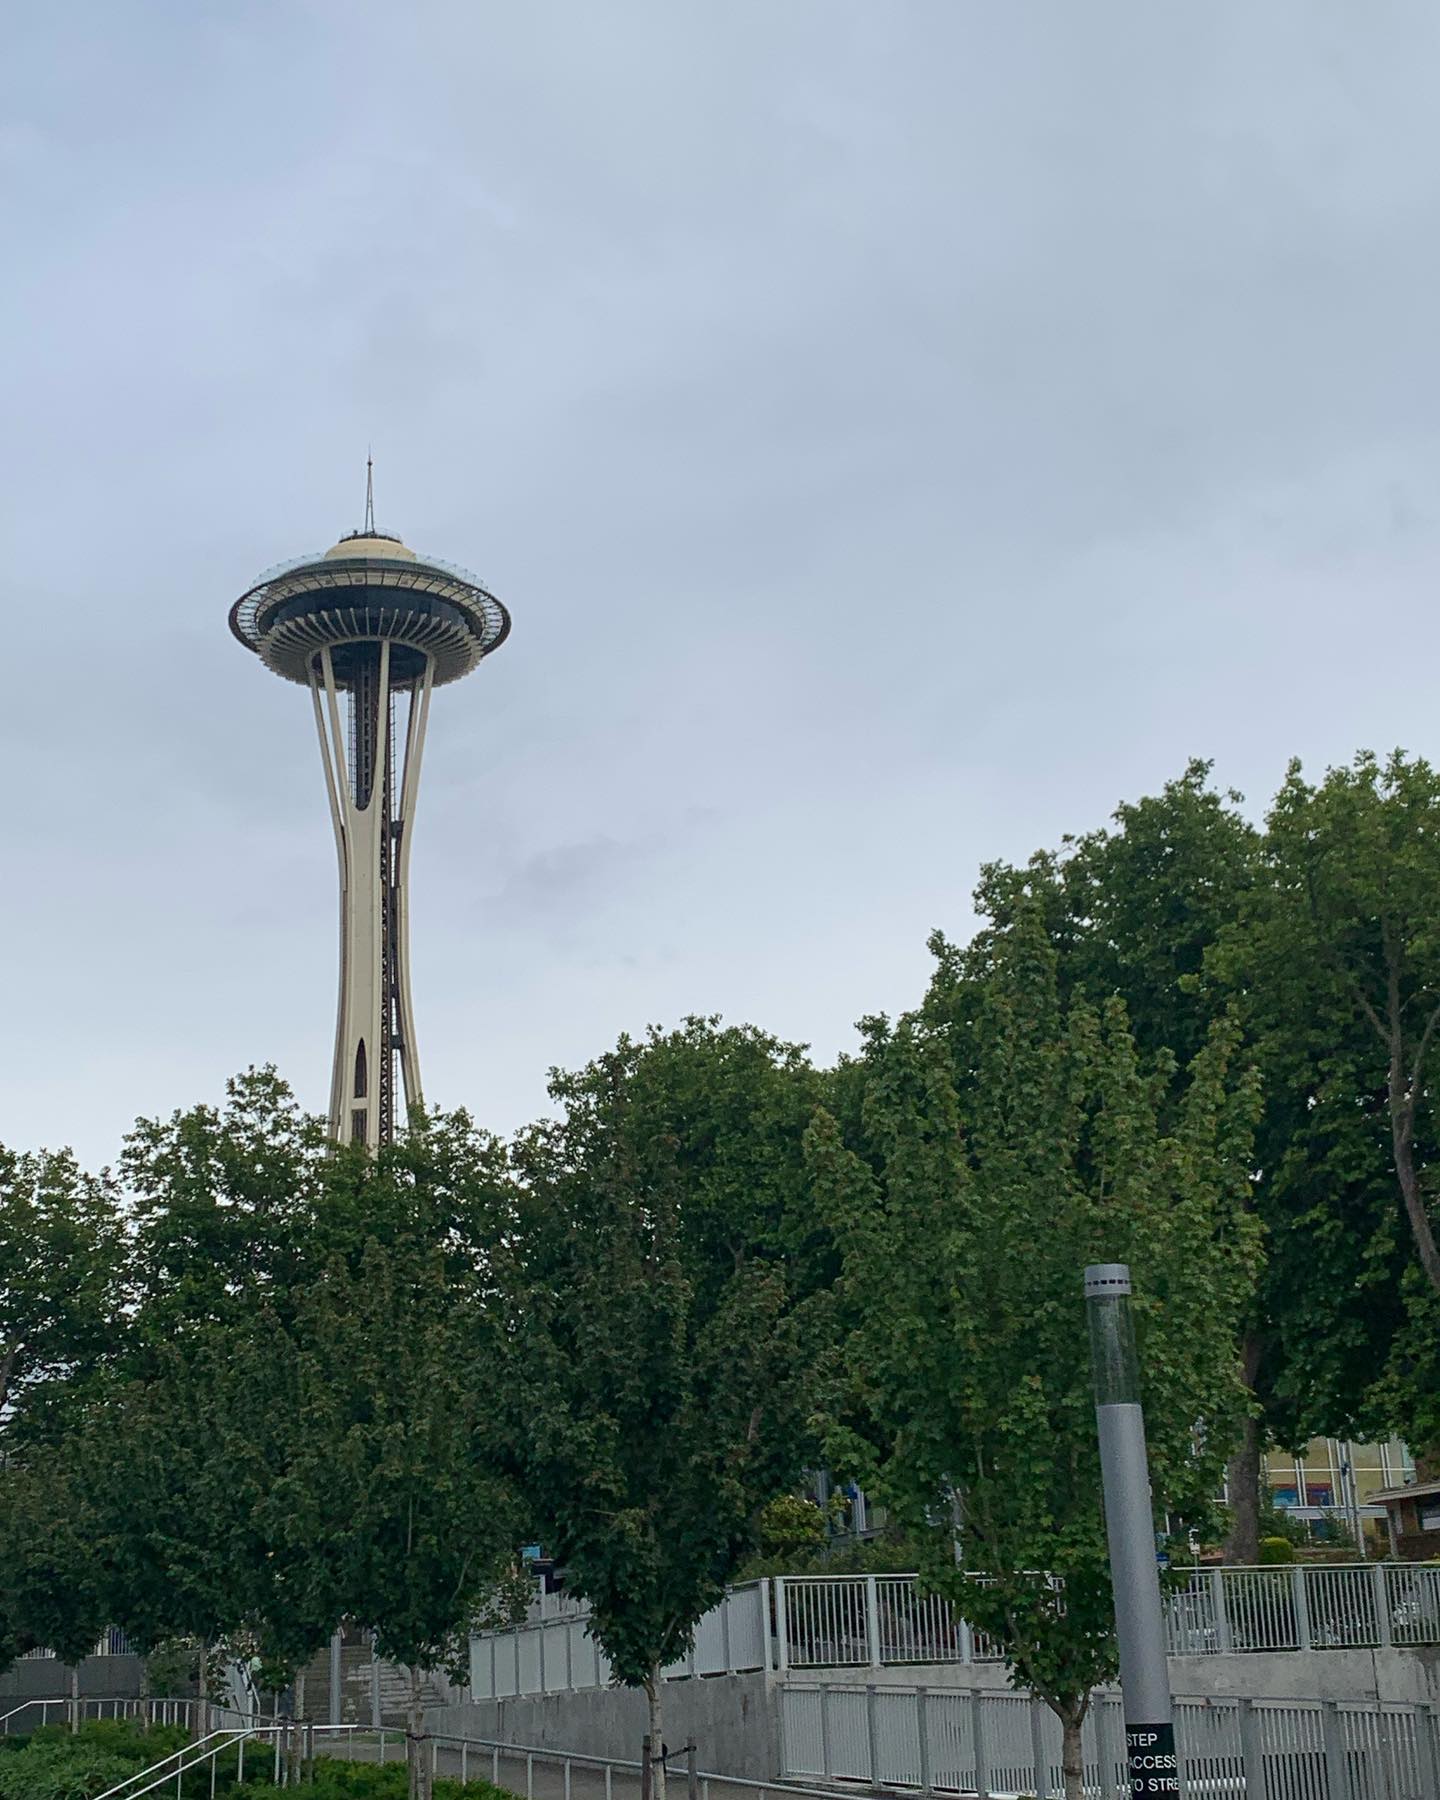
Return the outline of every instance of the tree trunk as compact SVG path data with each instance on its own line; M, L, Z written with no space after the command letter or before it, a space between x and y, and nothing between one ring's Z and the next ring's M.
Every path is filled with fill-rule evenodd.
M666 1800L666 1771L664 1759L663 1719L661 1687L661 1666L656 1663L645 1686L648 1703L649 1730L648 1739L648 1754L651 1778L650 1785L650 1800Z
M195 1735L197 1739L206 1735L209 1729L208 1680L208 1647L202 1639L198 1647L197 1676L197 1727Z
M424 1729L424 1716L422 1686L422 1673L418 1666L411 1665L409 1669L410 1683L410 1703L406 1737L410 1800L430 1800L431 1772L428 1754L429 1745Z
M1260 1420L1248 1417L1243 1423L1241 1443L1225 1467L1231 1521L1223 1551L1226 1564L1252 1566L1259 1562L1259 1526Z
M1241 1442L1227 1464L1226 1477L1231 1524L1224 1548L1224 1560L1230 1564L1253 1565L1259 1562L1259 1504L1263 1430L1263 1421L1257 1416L1247 1416L1243 1424ZM1259 1370L1262 1348L1259 1332L1246 1333L1242 1347L1242 1378L1252 1397Z
M1428 1214L1425 1198L1421 1190L1414 1162L1414 1096L1403 1090L1397 1092L1398 1073L1396 1063L1392 1059L1391 1080L1391 1120L1395 1167L1405 1209L1422 1269L1432 1288L1440 1293L1440 1251Z
M293 1730L291 1736L291 1772L289 1778L294 1785L299 1785L303 1770L303 1762L306 1672L303 1664L297 1668L294 1680Z
M80 1725L79 1672L78 1664L69 1665L70 1729L72 1734L78 1733Z
M1062 1775L1065 1800L1084 1800L1084 1777L1082 1731L1086 1707L1083 1701L1080 1706L1061 1712L1062 1736ZM1044 1783L1043 1771L1036 1770L1037 1791L1041 1790Z

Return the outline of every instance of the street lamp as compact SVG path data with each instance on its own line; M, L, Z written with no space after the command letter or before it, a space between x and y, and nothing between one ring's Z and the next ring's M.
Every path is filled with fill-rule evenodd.
M1119 1655L1131 1796L1178 1795L1178 1771L1138 1365L1130 1300L1132 1288L1127 1264L1099 1264L1085 1268L1085 1286L1107 1534Z

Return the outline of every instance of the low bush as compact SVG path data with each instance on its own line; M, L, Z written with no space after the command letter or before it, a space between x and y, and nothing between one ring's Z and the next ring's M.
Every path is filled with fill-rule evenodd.
M128 1720L87 1721L73 1735L65 1725L43 1726L21 1742L20 1753L0 1757L0 1800L91 1800L134 1773L171 1754L189 1740L185 1731L175 1727L150 1727Z
M314 1758L312 1779L307 1765L304 1800L408 1800L408 1771L402 1759L382 1764L321 1757ZM433 1781L434 1800L514 1800L514 1796L483 1780L471 1780L464 1784L442 1776ZM274 1800L276 1790L270 1778L273 1765L266 1761L253 1777L247 1769L246 1781L228 1786L227 1800Z
M1260 1540L1259 1547L1259 1560L1262 1565L1290 1564L1296 1561L1296 1549L1292 1542L1282 1537L1267 1537Z
M146 1727L132 1720L87 1721L75 1735L64 1725L48 1726L5 1746L12 1753L0 1756L0 1800L93 1800L128 1777L168 1757L191 1740L179 1727ZM402 1758L382 1764L319 1756L305 1771L305 1800L408 1800L408 1774ZM240 1760L234 1749L221 1752L213 1776L208 1760L186 1771L181 1784L181 1800L210 1800L212 1793L227 1800L275 1800L273 1740L246 1740L243 1782L235 1779ZM462 1783L442 1776L434 1781L434 1800L515 1800L513 1796L480 1779ZM173 1778L162 1789L167 1800L176 1793Z

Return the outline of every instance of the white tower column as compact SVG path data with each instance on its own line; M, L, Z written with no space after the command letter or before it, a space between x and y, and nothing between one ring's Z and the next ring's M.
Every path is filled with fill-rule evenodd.
M410 836L434 670L433 659L426 658L423 676L397 683L392 680L390 642L381 639L357 671L352 654L343 687L337 680L332 645L322 646L311 665L310 682L335 835L340 879L340 983L330 1106L330 1135L374 1149L390 1139L410 1108L421 1103L409 969L407 886Z

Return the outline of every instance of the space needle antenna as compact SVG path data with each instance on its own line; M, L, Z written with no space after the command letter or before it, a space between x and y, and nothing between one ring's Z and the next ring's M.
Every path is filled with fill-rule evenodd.
M366 536L372 536L375 529L373 498L373 455L367 446L367 483L364 528Z

